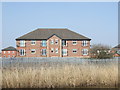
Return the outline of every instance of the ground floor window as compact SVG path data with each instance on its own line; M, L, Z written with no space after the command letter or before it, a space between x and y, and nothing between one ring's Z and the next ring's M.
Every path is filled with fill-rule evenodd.
M42 55L46 55L47 51L46 53L46 49L42 49Z
M58 53L58 48L56 48L55 52Z
M36 50L35 49L31 49L31 54L35 54L36 52Z
M62 51L62 55L67 55L67 49L63 49Z
M82 49L82 55L88 55L88 49Z
M20 51L20 56L25 56L25 49L20 49L20 50L19 53Z
M77 49L73 49L73 51L72 49L73 53L77 53Z

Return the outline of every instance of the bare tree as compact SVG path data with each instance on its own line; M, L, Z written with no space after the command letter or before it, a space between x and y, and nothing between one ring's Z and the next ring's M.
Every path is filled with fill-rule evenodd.
M110 46L99 44L95 44L91 46L90 52L91 58L103 59L112 58L113 56L112 52L111 54Z

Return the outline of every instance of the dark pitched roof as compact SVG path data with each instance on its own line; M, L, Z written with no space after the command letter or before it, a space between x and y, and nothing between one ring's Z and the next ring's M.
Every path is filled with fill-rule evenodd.
M11 46L8 47L3 49L1 50L3 51L17 51L17 49Z
M17 40L30 40L35 39L35 40L39 39L37 40L42 39L47 39L53 35L55 35L61 38L62 39L81 39L92 40L84 36L72 31L68 29L62 29L64 28L60 29L54 29L56 28L53 29L38 29L28 33L16 39Z
M120 44L114 47L115 48L120 48Z

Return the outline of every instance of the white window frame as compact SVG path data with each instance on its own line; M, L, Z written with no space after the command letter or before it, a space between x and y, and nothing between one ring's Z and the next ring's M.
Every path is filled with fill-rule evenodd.
M82 55L88 55L88 49L82 49ZM87 53L86 54L86 52L87 52Z
M51 48L51 53L53 53L54 53L54 48ZM52 52L52 51L53 51L53 52Z
M53 46L54 43L54 40L52 39L51 38L50 42Z
M31 55L32 54L35 54L36 52L36 50L35 49L31 49ZM34 53L32 53L32 51L35 51Z
M42 44L41 42L43 48L44 47L48 46L47 45L47 40L42 40ZM44 46L43 42L45 41L45 46Z
M24 49L20 49L19 52L20 52L20 56L24 56L25 56L25 49ZM22 50L22 55L21 54L21 50Z
M55 39L55 44L58 45L58 39Z
M74 53L78 53L77 52L77 50L78 49L73 49L72 48L72 52ZM73 51L75 51L76 51L76 52L74 52Z
M67 41L68 40L63 40L62 41L62 46L67 46ZM63 42L65 41L66 43L66 45L63 45Z
M4 55L6 52L7 51L3 51Z
M10 58L10 55L8 55L8 58Z
M45 56L47 55L47 51L46 49L42 49L41 52L42 55ZM44 52L45 54L42 53ZM44 50L45 50L46 51L44 51ZM45 52L46 52L46 53L45 53Z
M77 45L77 41L75 40L71 42L73 43L71 44L76 45ZM75 41L75 44L74 43Z
M67 55L67 49L62 49L62 55L65 56ZM63 54L63 52L64 52L64 53Z
M10 54L10 51L7 52Z
M55 53L58 53L58 48L56 48L55 51Z
M88 46L88 42L89 41L86 40L82 41L82 46Z
M20 40L20 47L25 47L25 40Z
M31 40L31 45L35 45L36 44L36 40Z

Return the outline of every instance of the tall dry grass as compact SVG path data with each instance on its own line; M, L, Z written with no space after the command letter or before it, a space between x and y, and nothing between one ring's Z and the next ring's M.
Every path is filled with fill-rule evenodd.
M58 65L59 66L53 67L46 67L34 68L30 67L24 68L25 67L17 68L13 67L8 69L3 69L3 75L2 82L3 80L2 87L5 88L60 88L67 87L65 88L76 87L109 87L117 87L118 81L118 72L117 65L111 64L113 65L66 65L62 66L62 67Z

